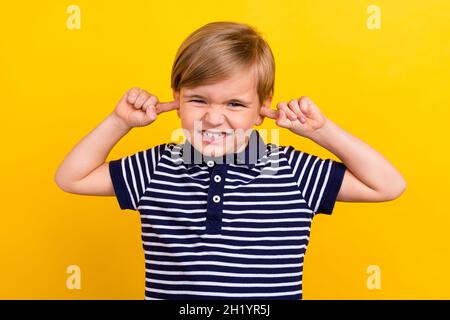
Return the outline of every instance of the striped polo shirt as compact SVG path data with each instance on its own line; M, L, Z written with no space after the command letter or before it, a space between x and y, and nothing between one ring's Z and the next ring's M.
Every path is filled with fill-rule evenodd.
M137 210L140 214L142 240L145 258L145 299L281 299L286 300L302 298L302 276L304 257L308 245L312 219L316 213L331 214L341 185L346 167L343 163L329 159L323 159L290 146L280 146L270 143L266 144L257 130L253 129L246 147L243 151L229 154L217 158L204 156L186 139L183 143L164 143L109 162L109 169L117 200L121 209Z

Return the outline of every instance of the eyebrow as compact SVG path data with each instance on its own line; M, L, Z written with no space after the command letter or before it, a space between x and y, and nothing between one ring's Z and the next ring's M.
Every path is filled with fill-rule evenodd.
M207 99L201 95L197 94L191 94L189 95L183 95L183 97L188 99L193 98ZM231 99L228 101L232 102L230 101L238 102L244 104L249 104L251 103L240 99Z

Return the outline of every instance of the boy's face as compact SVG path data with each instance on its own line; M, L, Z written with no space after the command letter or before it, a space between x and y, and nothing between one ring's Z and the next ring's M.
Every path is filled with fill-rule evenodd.
M246 148L248 138L254 125L261 125L264 117L260 114L260 108L256 85L256 75L252 72L243 70L232 77L214 84L197 86L188 88L184 87L179 91L173 92L174 99L179 101L179 107L177 113L181 121L182 127L185 131L186 137L195 148L206 156L218 157L231 152L239 152ZM269 107L272 99L270 96L263 105ZM204 131L215 132L219 134L208 134Z

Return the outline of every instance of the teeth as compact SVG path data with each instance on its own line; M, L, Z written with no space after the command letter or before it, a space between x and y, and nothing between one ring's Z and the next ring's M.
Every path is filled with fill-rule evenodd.
M223 133L221 132L217 133L208 131L204 131L200 133L202 134L202 135L205 139L214 140L218 140L224 138L225 136L229 136L232 134L230 133Z
M215 133L207 132L203 132L203 135L208 138L213 138L215 139L220 138L224 135L221 133Z

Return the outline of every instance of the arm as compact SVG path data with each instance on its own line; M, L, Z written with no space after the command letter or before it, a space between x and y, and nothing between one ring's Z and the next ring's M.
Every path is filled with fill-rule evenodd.
M306 96L299 99L293 99L289 103L281 102L277 105L278 110L273 110L269 108L261 108L261 115L275 119L279 126L286 128L299 135L311 139L337 156L347 167L337 198L338 201L370 202L386 201L394 199L401 195L407 186L403 177L388 160L367 144L342 129L324 116L313 102Z
M148 125L155 121L159 113L176 109L178 108L178 101L159 103L157 97L145 91L138 88L133 88L125 93L112 113L74 147L62 162L57 170L54 178L57 185L63 190L71 193L91 195L115 195L109 169L109 163L105 163L106 158L116 143L134 127L139 127Z
M131 127L126 126L119 118L112 113L74 147L65 158L58 168L55 175L55 181L60 188L67 192L79 194L98 195L109 195L113 196L115 194L109 173L108 163L105 163L106 158L116 143L131 130Z
M325 118L325 124L319 129L311 135L311 139L337 156L347 167L341 187L337 197L337 201L366 201L371 202L392 200L400 196L406 188L406 183L403 177L392 164L377 151L361 140L342 129L330 120Z

